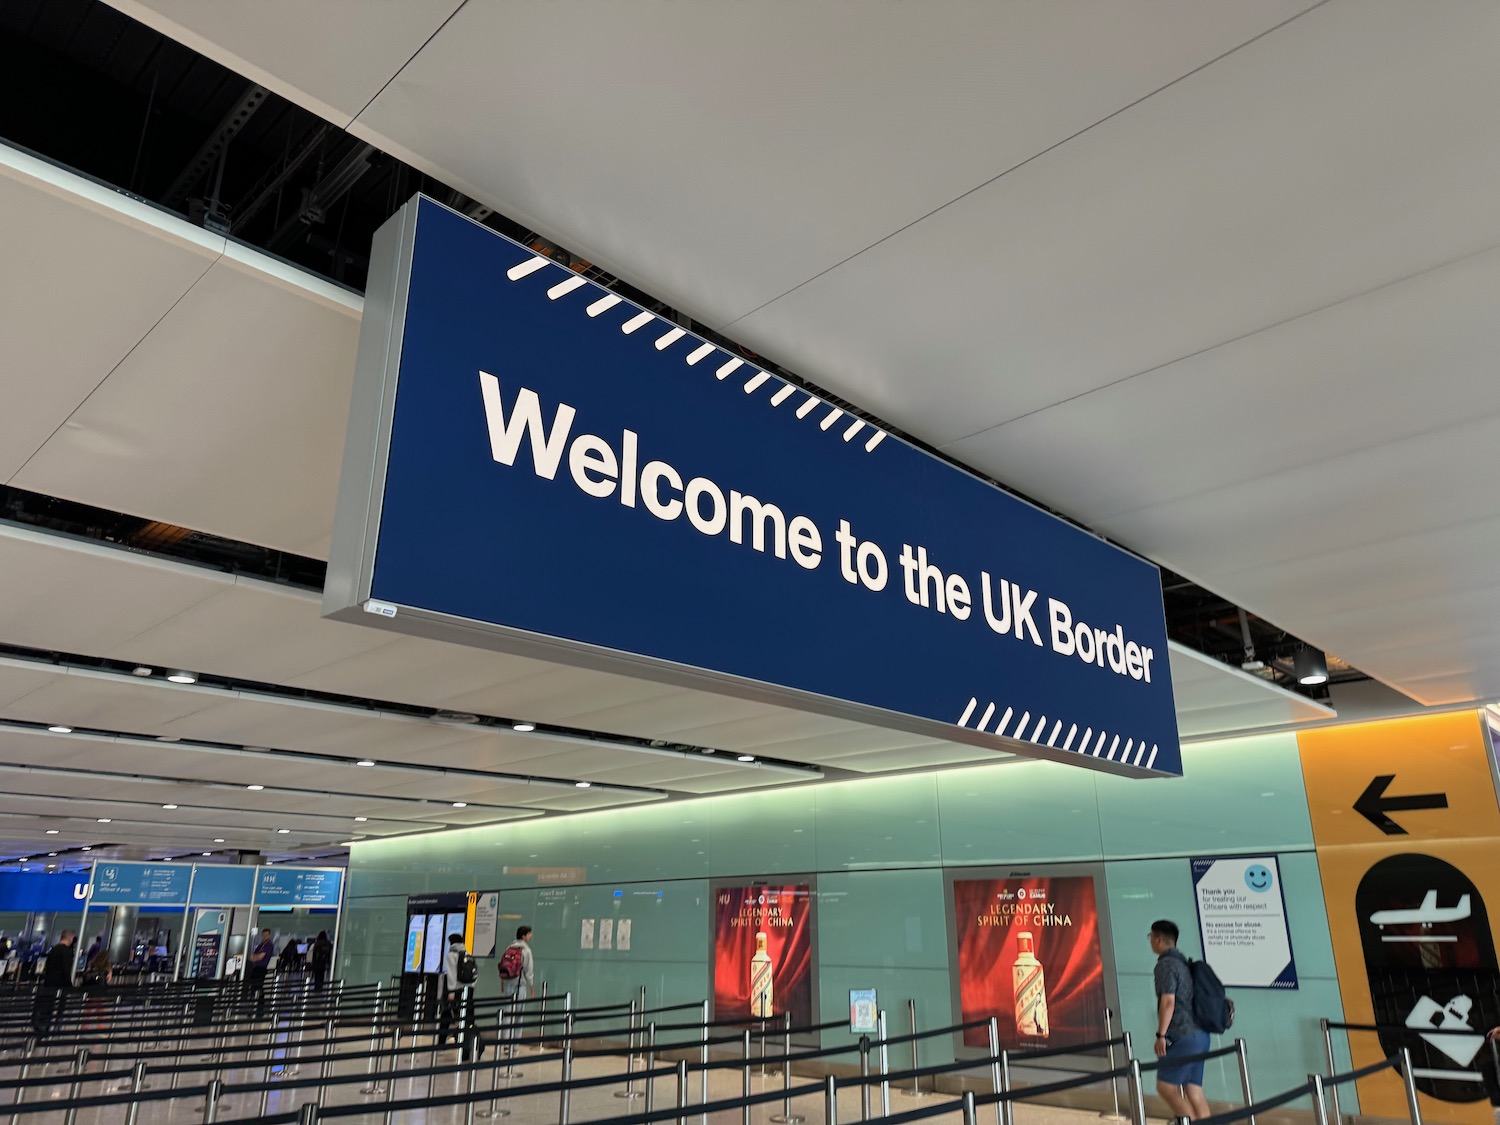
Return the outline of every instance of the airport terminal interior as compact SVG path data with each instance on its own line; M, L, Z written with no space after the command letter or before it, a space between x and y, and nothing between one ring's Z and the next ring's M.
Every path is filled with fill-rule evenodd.
M1489 456L1500 444L1500 5L1471 0L0 0L0 1115L14 1125L569 1122L1082 1125L1191 1119L1218 1125L1491 1124L1500 1110L1500 964L1488 911L1500 901L1500 505Z

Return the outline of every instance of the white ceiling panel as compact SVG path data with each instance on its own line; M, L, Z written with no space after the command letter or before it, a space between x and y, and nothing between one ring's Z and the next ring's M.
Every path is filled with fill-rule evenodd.
M343 128L461 4L460 0L402 0L373 7L365 0L256 0L252 3L202 3L197 0L118 0L112 6L246 76L282 93L298 90L295 100Z
M467 4L382 91L351 129L546 232L711 324L732 320L1309 6L1305 0L1208 6L1175 0L1129 5L1034 4L955 0L859 9L782 0L704 2L685 7L597 2L581 5ZM553 53L534 50L549 43L568 60L560 76Z
M10 482L33 491L68 497L88 496L89 503L305 555L326 556L362 301L344 290L234 244L126 356ZM203 409L206 395L216 404L212 411Z
M727 329L732 335L932 442L942 444L1499 243L1500 211L1491 205L1489 186L1500 174L1490 110L1500 89L1500 8L1482 4L1424 5L1376 0L1324 4L884 241ZM1086 453L1098 477L1109 465Z
M203 695L160 682L150 691L129 679L94 675L77 670L59 669L50 681L6 705L3 717L15 720L77 727L152 733L166 728L170 723L207 707L211 701ZM32 669L0 663L0 684L15 673L30 678Z
M1261 678L1224 665L1220 662L1172 642L1169 647L1173 689L1179 697L1177 706L1179 730L1182 738L1222 737L1224 733L1327 720L1336 716L1334 709L1278 687Z
M0 239L7 267L0 269L0 338L4 339L5 359L0 371L0 480L9 480L208 269L223 250L225 241L104 187L88 183L14 149L0 145ZM80 310L87 310L87 331L79 331Z
M6 578L0 589L0 641L45 650L103 655L158 623L226 589L233 582L228 576L201 567L162 568L158 561L141 554L7 525L0 529L0 573ZM119 586L129 588L128 599L110 597Z
M945 451L1086 522L1120 518L1136 510L1230 487L1279 471L1318 464L1500 411L1500 380L1494 379L1494 357L1500 353L1500 317L1495 316L1494 295L1500 288L1500 251L1492 249L1083 395L945 447ZM1094 459L1076 456L1083 444L1112 466L1110 474L1099 474ZM1318 528L1300 526L1291 534L1301 543L1316 542ZM1461 474L1471 466L1440 457L1437 468Z

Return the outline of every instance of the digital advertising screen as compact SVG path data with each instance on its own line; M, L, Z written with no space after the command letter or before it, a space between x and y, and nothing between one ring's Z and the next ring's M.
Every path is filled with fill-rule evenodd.
M430 974L441 972L443 968L443 961L447 943L444 931L445 916L441 914L428 915L423 954L423 971Z
M426 915L409 916L403 967L405 972L421 972L423 963L422 957L426 920Z
M1007 1049L1067 1046L1105 1038L1106 987L1094 877L1087 875L1050 876L1044 875L953 880L954 928L957 950L958 990L962 1023L998 1017L1000 1047ZM988 1031L983 1025L963 1032L964 1046L987 1047Z
M811 882L767 883L718 886L715 891L713 975L714 1014L716 1019L779 1020L789 1011L794 1027L813 1023L814 925Z

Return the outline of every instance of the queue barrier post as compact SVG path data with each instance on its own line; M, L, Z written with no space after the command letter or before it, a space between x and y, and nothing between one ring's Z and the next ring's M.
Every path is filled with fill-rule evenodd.
M882 1108L882 1116L890 1116L890 1085L887 1076L889 1072L887 1022L886 1012L882 1009L878 1014L878 1024L880 1043L880 1071L883 1079L880 1085Z
M977 1125L976 1116L975 1096L973 1090L966 1090L963 1095L962 1104L962 1113L964 1125Z
M465 1107L465 1125L473 1125L475 1114L475 1099L474 1095L477 1076L477 1060L478 1052L476 1047L470 1060L467 1069L466 1098Z
M74 1079L70 1085L68 1098L75 1101L80 1095L83 1075L89 1059L89 1051L87 1046L79 1049L75 1057L74 1066ZM72 1106L65 1115L64 1125L75 1125L77 1118L77 1108Z
M626 1089L614 1092L614 1097L633 1101L643 1095L635 1089L635 1079L634 1075L636 1023L638 1013L637 1000L631 999L629 1007L626 1060L626 1070L627 1080Z
M679 1125L686 1125L687 1120L688 1090L689 1083L687 1061L683 1059L676 1063L676 1103L678 1111L677 1121Z
M1002 1053L999 1041L998 1018L993 1016L988 1021L987 1030L991 1072L992 1087L998 1094L1006 1088L1001 1062ZM1006 1099L996 1101L995 1108L996 1125L1010 1125L1007 1119L1009 1103Z
M859 1051L861 1122L869 1122L871 1111L870 1086L868 1081L870 1070L869 1062L870 1042L868 1035L861 1035L859 1042Z
M708 1069L709 1057L708 1041L709 1037L709 1002L706 998L701 1004L700 1091L702 1105L706 1106L709 1102L709 1073ZM709 1125L706 1111L701 1117L701 1125Z
M1400 1052L1400 1068L1406 1095L1409 1117L1411 1125L1422 1125L1422 1120L1411 1055L1409 1048L1403 1047Z
M222 1080L216 1077L209 1081L203 1109L203 1125L215 1125L222 1089Z
M654 1079L652 1075L656 1065L656 1051L655 1047L656 1023L653 1019L647 1026L645 1035L646 1047L646 1056L644 1086L645 1090L644 1113L649 1116L654 1110Z
M1254 1102L1248 1063L1247 1046L1244 1038L1235 1038L1234 1043L1243 1101L1244 1106L1252 1106ZM1255 1125L1255 1117L1253 1113L1246 1118L1247 1125Z
M753 1125L751 1107L748 1101L753 1092L752 1079L751 1046L752 1033L747 1027L743 1032L742 1085L742 1095L747 1100L742 1109L742 1125Z
M1136 1125L1148 1125L1145 1108L1142 1076L1139 1061L1132 1057L1129 1062L1130 1073L1129 1078L1132 1118Z
M1116 1069L1113 1026L1114 1016L1112 1009L1106 1006L1104 1010L1105 1030L1105 1035L1107 1042L1107 1062L1108 1068L1112 1073L1110 1084L1112 1111L1107 1115L1101 1115L1112 1121L1122 1120L1120 1112L1118 1082L1117 1078L1112 1075Z
M1332 1029L1329 1021L1326 1017L1319 1020L1323 1041L1325 1062L1327 1074L1331 1077L1338 1074L1334 1050ZM1332 1117L1335 1123L1341 1121L1341 1114L1338 1089L1336 1085L1328 1088L1328 1094L1331 1100L1332 1110Z
M916 1002L915 998L909 998L907 1002L910 1032L913 1037L911 1041L911 1068L914 1072L919 1069L919 1050L917 1037L918 1031ZM919 1098L923 1096L920 1086L920 1076L914 1075L909 1096L913 1098Z
M999 1092L1008 1094L1011 1089L1009 1050L1001 1050L999 1065ZM999 1103L1002 1125L1014 1125L1014 1104L1011 1099L1007 1098Z
M770 1121L776 1125L801 1125L805 1120L804 1116L792 1113L790 1092L791 1084L791 1013L789 1009L784 1014L783 1044L784 1048L782 1070L784 1095L782 1113L771 1116Z
M302 1105L299 1110L298 1121L298 1125L316 1125L319 1114L319 1105L315 1102L310 1102Z
M568 1125L570 1104L570 1084L572 1077L573 1049L573 1034L574 1021L572 1013L568 1011L565 1016L564 1027L566 1036L564 1045L561 1072L562 1085L559 1096L559 1125Z
M1315 1125L1328 1125L1327 1107L1325 1103L1325 1087L1322 1075L1311 1074L1308 1078L1311 1088L1312 1105Z

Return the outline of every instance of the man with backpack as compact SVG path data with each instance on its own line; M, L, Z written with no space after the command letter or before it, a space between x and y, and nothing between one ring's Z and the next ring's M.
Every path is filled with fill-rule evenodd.
M1157 1072L1157 1092L1175 1117L1207 1118L1210 1112L1202 1087L1204 1070L1203 1061L1175 1063L1174 1059L1204 1054L1210 1047L1209 1033L1195 1018L1195 985L1193 968L1177 947L1179 928L1175 923L1164 919L1153 922L1149 936L1151 949L1158 957L1154 973L1157 1008L1155 1054L1163 1061Z
M467 949L463 934L455 933L449 935L443 975L444 996L441 1008L437 1047L442 1048L452 1029L455 1046L461 1048L466 1058L482 1057L485 1044L479 1035L472 1008L472 994L464 995L477 981L477 962ZM467 998L467 1009L461 1011Z
M535 993L534 976L534 960L530 945L532 930L531 926L523 925L516 930L516 938L505 950L499 959L498 970L501 981L502 998L514 1000L530 999Z

